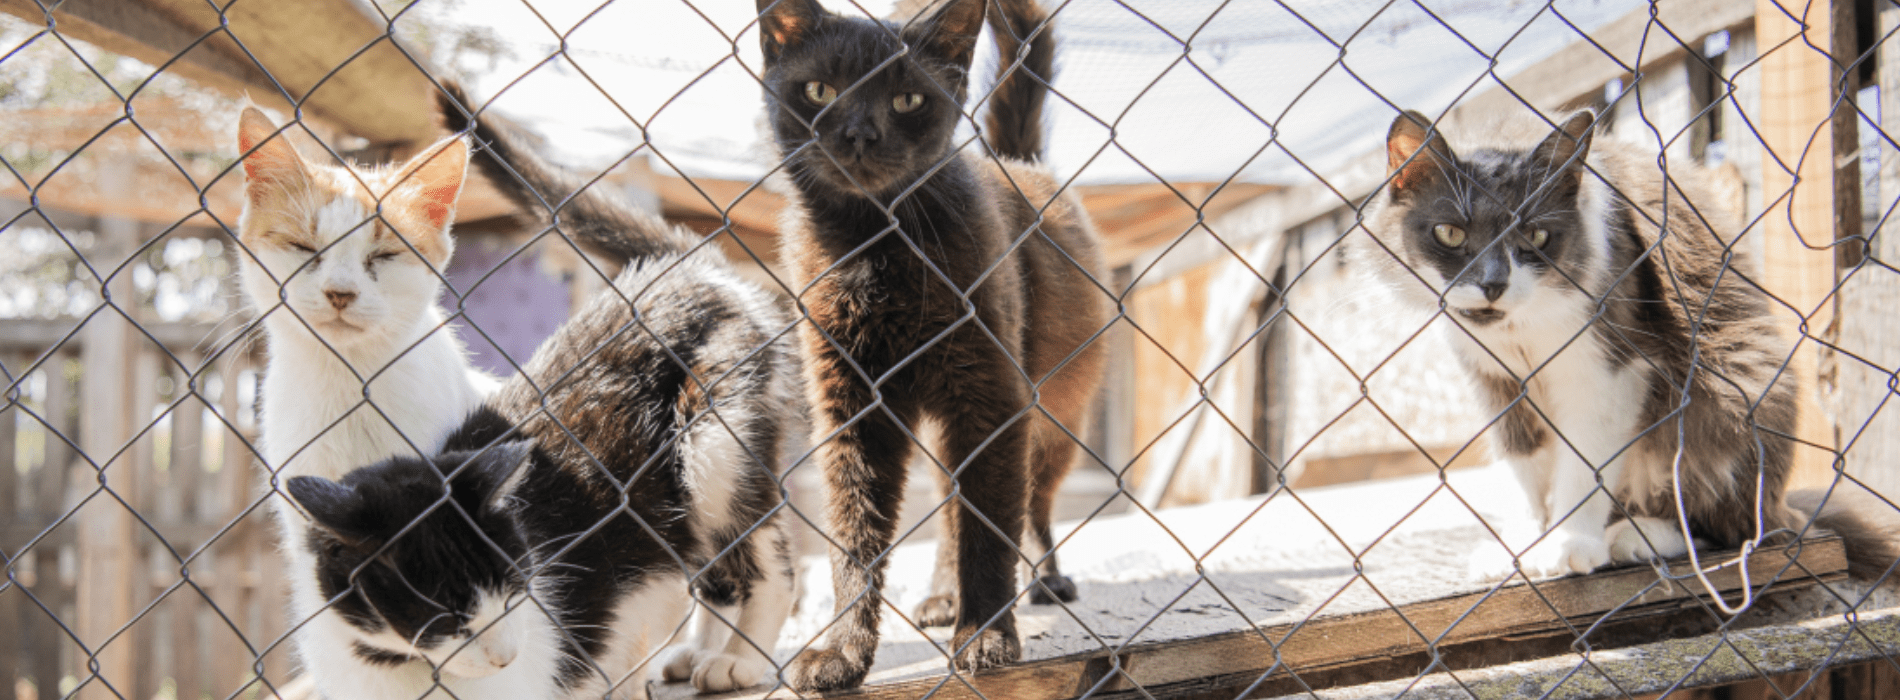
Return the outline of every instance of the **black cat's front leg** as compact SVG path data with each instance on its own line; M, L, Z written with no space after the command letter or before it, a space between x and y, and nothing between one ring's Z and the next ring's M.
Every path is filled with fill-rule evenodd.
M964 465L956 478L959 514L945 522L955 526L942 540L942 546L956 546L957 616L952 645L956 667L961 670L979 670L1017 662L1022 656L1012 605L1016 593L1017 571L1021 558L1016 545L1023 530L1027 491L1027 418L1014 415L1025 402L1007 387L992 387L986 395L965 398L945 412L944 449L950 466Z
M911 444L883 407L858 418L857 414L870 403L869 391L855 386L858 378L841 372L830 375L841 381L819 388L815 410L816 439L825 440L814 453L828 485L827 524L835 544L830 552L837 619L826 634L824 642L799 654L785 669L785 680L800 692L832 690L860 686L873 660L879 638L878 627L882 606L881 592L887 560L882 557L891 544L905 486L905 468Z

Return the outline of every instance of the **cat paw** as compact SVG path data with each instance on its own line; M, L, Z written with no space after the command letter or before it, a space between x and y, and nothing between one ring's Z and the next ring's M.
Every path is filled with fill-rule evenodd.
M1471 577L1475 580L1486 582L1502 581L1520 573L1528 579L1548 578L1592 571L1610 562L1609 548L1603 539L1568 534L1560 530L1551 533L1527 552L1513 559L1509 551L1497 543L1486 543L1473 553L1469 562Z
M705 693L724 692L759 685L771 669L770 661L757 653L737 655L722 652L714 654L702 653L691 674L691 680L696 690Z
M856 687L862 684L868 670L868 663L854 661L834 649L814 647L799 654L786 668L784 673L785 681L797 692L819 692Z
M1039 605L1048 604L1059 602L1066 603L1075 602L1078 598L1077 587L1069 577L1057 574L1053 575L1042 576L1036 579L1036 585L1031 592L1031 603Z
M954 625L956 621L956 605L957 601L955 595L933 595L922 602L914 611L914 617L919 627L946 627Z
M1007 665L1019 661L1022 653L1020 641L1015 633L991 627L973 635L961 630L953 638L953 648L960 649L955 658L956 669L960 671L978 671Z
M690 644L678 644L665 648L656 659L661 671L662 681L669 682L689 681L693 677L695 650Z
M1487 542L1470 556L1468 568L1471 579L1486 583L1506 580L1517 573L1516 563L1504 547L1495 543Z
M1544 578L1587 573L1609 563L1609 548L1601 536L1574 535L1557 529L1518 558L1521 571L1529 578Z
M1662 519L1638 516L1632 519L1619 521L1609 526L1604 537L1609 543L1611 561L1621 563L1645 563L1655 558L1668 559L1687 554L1689 547L1676 524Z

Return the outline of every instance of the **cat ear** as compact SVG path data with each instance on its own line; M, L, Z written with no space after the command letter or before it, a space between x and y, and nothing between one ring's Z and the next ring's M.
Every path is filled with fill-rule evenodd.
M927 19L912 21L903 34L907 44L928 46L932 52L945 56L954 63L967 67L971 64L975 46L985 18L986 0L942 0L936 12Z
M362 517L365 504L355 489L321 477L313 476L296 476L287 481L287 490L291 497L310 517L319 526L349 540L362 540L369 536Z
M437 230L445 228L453 221L456 205L465 180L468 158L467 142L459 137L451 137L435 144L412 158L402 166L393 182L395 188L415 191L418 195L414 205L423 222Z
M1566 117L1558 126L1534 151L1535 156L1555 167L1562 167L1573 173L1580 172L1587 157L1594 126L1595 115L1592 110L1582 109Z
M308 183L309 176L302 160L288 138L282 135L268 117L254 107L246 107L241 114L238 135L238 144L246 177L246 192L251 203L260 204L294 187L300 187Z
M814 0L757 0L762 50L768 63L776 61L784 49L802 42L809 36L824 11Z
M1429 119L1417 111L1407 110L1394 120L1388 131L1387 145L1390 186L1395 193L1410 191L1450 172L1455 157L1442 135L1432 132Z
M518 487L528 473L528 464L532 457L534 444L531 440L521 439L490 446L480 451L468 453L467 464L457 475L453 483L458 490L467 489L480 496L483 506L491 510L499 509ZM452 469L459 465L449 464L443 466Z

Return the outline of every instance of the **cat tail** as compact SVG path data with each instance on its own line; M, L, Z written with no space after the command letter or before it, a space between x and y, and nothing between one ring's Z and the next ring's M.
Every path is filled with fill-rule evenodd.
M1857 579L1871 582L1885 577L1884 586L1900 585L1900 567L1894 567L1900 559L1900 510L1880 497L1850 481L1844 481L1830 493L1825 489L1806 489L1789 492L1786 497L1788 505L1814 518L1815 526L1828 530L1842 538L1850 575Z
M699 242L699 238L671 225L655 214L617 200L606 192L600 183L585 183L558 166L545 162L526 142L528 138L496 118L475 113L476 105L456 82L444 80L438 98L438 109L449 132L469 133L489 155L470 158L485 177L517 207L549 225L558 225L561 231L587 251L622 266L641 260L689 251Z
M985 134L989 146L997 155L1029 162L1041 161L1043 153L1042 109L1054 76L1055 39L1053 22L1037 0L994 0L994 9L986 15L998 48L998 63L995 87L991 94ZM1023 48L1025 39L1028 43L1027 52Z

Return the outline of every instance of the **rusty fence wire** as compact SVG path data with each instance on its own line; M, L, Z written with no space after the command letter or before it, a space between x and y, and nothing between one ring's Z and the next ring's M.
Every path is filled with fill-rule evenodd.
M771 139L758 7L706 0L246 0L0 1L0 537L0 698L318 698L329 684L312 648L340 624L391 637L351 611L360 578L312 610L290 603L314 575L273 518L304 518L288 504L292 463L366 440L352 426L452 404L371 391L395 366L344 367L333 344L299 366L269 328L326 328L297 307L285 278L247 298L243 273L274 255L239 233L246 171L239 112L255 104L308 163L400 164L453 135L479 160L500 158L480 135L443 129L436 102L452 81L467 88L468 108L592 190L675 223L788 319L773 342L822 337L869 408L788 428L785 458L727 455L784 499L734 530L742 544L788 532L796 598L779 638L744 640L772 658L752 696L815 697L792 683L794 658L828 648L852 601L881 606L881 639L864 693L889 698L1594 697L1900 697L1891 567L1811 516L1819 501L1857 513L1871 542L1900 532L1900 425L1888 403L1900 386L1900 244L1890 234L1900 183L1900 3L1872 2L1205 0L1042 0L1057 53L1042 123L1050 193L1011 179L985 202L1034 212L1012 251L1050 244L1095 300L1030 296L1044 314L1021 333L1073 335L1102 366L1092 404L1064 415L1050 392L1006 418L1077 446L1073 471L1042 505L1054 513L1053 548L1015 545L1014 627L1023 661L976 673L956 669L962 639L925 620L944 515L1018 542L978 505L941 439L963 427L920 420L890 382L957 336L1014 343L930 254L960 224L898 225L929 186L872 207L892 224L814 275L792 269L793 211L812 205ZM458 338L472 367L511 383L561 325L644 297L576 231L580 194L536 191L526 207L471 165L456 210L453 250L409 294L435 297L425 336ZM966 316L872 368L812 317L874 244L903 249ZM713 582L741 544L700 555L661 544L686 588L649 609L714 611L647 622L665 631L622 659L570 653L565 673L577 696L686 698L694 685L663 678L668 645L744 633ZM888 422L912 453L889 548L849 555L826 474L829 443ZM1697 538L1689 556L1570 572L1546 554L1594 520L1642 516L1665 526L1641 534ZM1537 213L1566 175L1513 176L1502 141L1516 148L1591 146L1580 188L1641 205L1629 221L1605 207ZM998 64L1027 72L1028 51L1000 54L985 29L947 159L993 160L983 133ZM365 668L420 684L416 697L485 697L507 686L460 685L463 666L387 652ZM1510 321L1546 353L1505 346L1472 295L1533 305L1604 281L1575 320L1559 308ZM826 3L841 16L889 18L894 40L945 2ZM1046 234L1070 200L1094 222L1099 251L1063 250ZM322 437L294 446L265 433L265 411L310 411ZM1583 491L1530 507L1523 487L1569 461ZM1749 313L1726 317L1699 298L1662 312L1682 284L1724 285ZM1465 228L1444 229L1392 214L1399 201L1462 212ZM884 566L880 600L832 587L834 573ZM1690 364L1713 378L1683 399L1653 377ZM705 388L739 380L674 355L664 367ZM567 558L515 569L526 580L611 564ZM584 605L527 592L509 599L510 616ZM1697 403L1737 396L1729 423L1689 424ZM1060 597L1033 575L1053 552L1076 591ZM1669 233L1590 254L1591 239L1648 227ZM424 456L444 435L405 435L390 453ZM1065 305L1108 309L1101 326L1074 330ZM1625 367L1622 385L1581 374L1588 361ZM687 489L663 469L624 489ZM375 205L350 236L397 226ZM1712 488L1697 465L1737 459ZM708 273L685 264L643 270L655 278ZM1785 485L1798 510L1753 498ZM977 261L976 278L1016 274L995 260ZM1651 331L1680 319L1687 348ZM1022 366L1002 381L1051 390ZM622 508L650 536L670 526ZM802 158L840 159L815 137ZM1713 515L1676 522L1677 502ZM350 381L336 405L309 400ZM1561 131L1584 108L1588 131ZM624 333L657 333L638 315ZM1655 453L1654 442L1708 448ZM838 93L883 89L871 78Z

